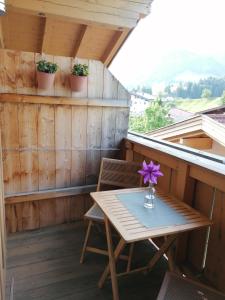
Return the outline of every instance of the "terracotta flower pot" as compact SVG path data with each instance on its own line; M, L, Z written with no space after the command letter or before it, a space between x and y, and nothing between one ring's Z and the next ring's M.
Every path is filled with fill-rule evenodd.
M55 73L49 73L41 72L37 71L37 76L38 88L41 89L49 89L53 86L55 75Z
M76 92L82 91L85 87L87 80L87 76L80 76L72 75L71 73L70 78L70 82L71 90L74 91L78 91Z

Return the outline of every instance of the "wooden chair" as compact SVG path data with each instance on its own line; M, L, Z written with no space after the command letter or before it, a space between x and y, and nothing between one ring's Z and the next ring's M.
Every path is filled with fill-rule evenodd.
M225 300L225 295L209 287L185 277L183 277L174 273L167 272L164 278L160 291L158 295L157 300L191 300L189 299L196 300L205 300L203 299L212 300Z
M103 158L101 164L99 177L97 187L97 191L113 189L118 188L128 188L137 187L141 186L142 181L140 176L137 172L141 168L140 164L126 161L113 159ZM86 251L100 254L104 255L108 255L108 252L105 250L89 246L88 247L88 242L90 235L92 226L96 223L100 223L104 224L104 216L103 212L97 204L94 204L88 211L84 216L88 221L88 225L80 259L80 263L83 263ZM122 255L119 257L128 261L127 266L127 271L129 271L131 264L131 260L133 252L134 244L131 243L128 256Z

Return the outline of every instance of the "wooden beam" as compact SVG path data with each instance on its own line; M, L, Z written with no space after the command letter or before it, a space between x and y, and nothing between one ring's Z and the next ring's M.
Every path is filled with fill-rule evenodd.
M3 102L3 103L7 102L12 103L24 103L39 104L60 105L82 106L92 106L97 107L95 106L106 107L121 107L128 108L127 100L113 99L97 99L93 98L93 99L84 98L80 99L60 97L43 96L25 95L15 94L5 93L1 93L0 96L0 103Z
M199 166L194 166L194 165L190 167L190 174L189 172L190 177L191 177L197 180L217 189L220 191L225 192L225 186L224 181L225 183L225 177L217 173L215 169L215 171L207 171Z
M130 10L125 7L121 8L121 6L116 4L116 0L113 6L106 5L95 3L92 1L78 1L58 0L54 1L38 0L7 0L7 6L8 10L13 10L20 11L36 15L44 14L46 16L55 16L63 18L69 21L73 21L78 22L82 24L92 24L107 25L111 27L119 29L124 28L132 28L136 26L137 22L140 18L141 9L140 8L140 12ZM144 4L139 3L140 7Z
M143 155L150 157L156 161L160 162L161 157L164 158L161 163L166 165L173 169L178 168L172 164L172 159L176 162L176 158L188 162L193 165L196 165L203 168L203 169L206 174L210 170L219 174L225 177L225 172L224 163L222 158L215 160L215 155L208 153L203 155L199 155L199 150L191 149L187 152L185 147L181 145L175 145L169 142L163 141L157 139L151 138L147 139L140 134L137 135L129 133L128 136L125 140L134 143L134 151ZM167 157L171 160L169 164ZM160 158L157 157L160 155Z
M79 186L67 188L49 190L30 193L22 193L11 195L6 195L5 198L5 204L12 204L26 202L44 200L49 199L53 199L63 197L72 196L82 194L86 194L91 192L96 191L96 189L97 185L87 185L85 186Z
M197 149L211 149L212 147L213 140L211 138L207 137L197 137L193 138L181 138L180 140L180 144Z
M150 12L151 4L153 0L138 1L122 0L102 0L98 0L98 4L103 5L101 6L117 7L121 9L126 9L135 12L139 13L141 16L145 16L149 14ZM93 2L92 0L88 0L86 1L90 3Z
M72 55L74 57L76 57L79 50L82 42L84 38L85 34L88 29L88 26L86 25L81 25L81 28L79 36L77 40L76 41L74 52Z
M130 32L129 30L125 30L123 31L117 31L110 42L101 58L101 61L107 66L110 64L113 58L119 49L122 44L125 40Z
M178 167L178 160L172 156L168 155L167 153L163 153L160 150L148 147L145 147L141 145L134 143L133 146L133 151L142 155L145 157L148 157L160 163L161 164L163 164L172 169L175 169L175 171Z

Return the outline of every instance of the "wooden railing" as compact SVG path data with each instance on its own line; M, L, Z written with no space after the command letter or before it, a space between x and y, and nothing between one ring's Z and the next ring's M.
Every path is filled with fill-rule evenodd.
M221 291L225 291L225 259L224 255L225 251L225 159L222 157L205 153L200 151L177 145L171 143L134 134L129 134L123 145L122 153L125 160L142 162L145 158L146 161L152 160L160 163L164 176L159 179L158 187L166 192L176 196L180 201L184 201L208 217L212 219L213 225L211 228L198 230L182 236L178 242L176 251L178 263L187 265L193 269L199 271L210 282Z

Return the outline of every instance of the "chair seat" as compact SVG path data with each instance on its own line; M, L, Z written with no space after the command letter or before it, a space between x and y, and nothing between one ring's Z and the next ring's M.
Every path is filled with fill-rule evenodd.
M100 207L95 203L90 209L86 212L85 217L86 218L97 221L102 222L104 221L104 214Z
M200 283L187 278L185 278L173 273L167 272L165 276L164 280L157 298L157 300L191 300L189 299L196 300L204 299L211 300L225 300L225 295L211 288Z

